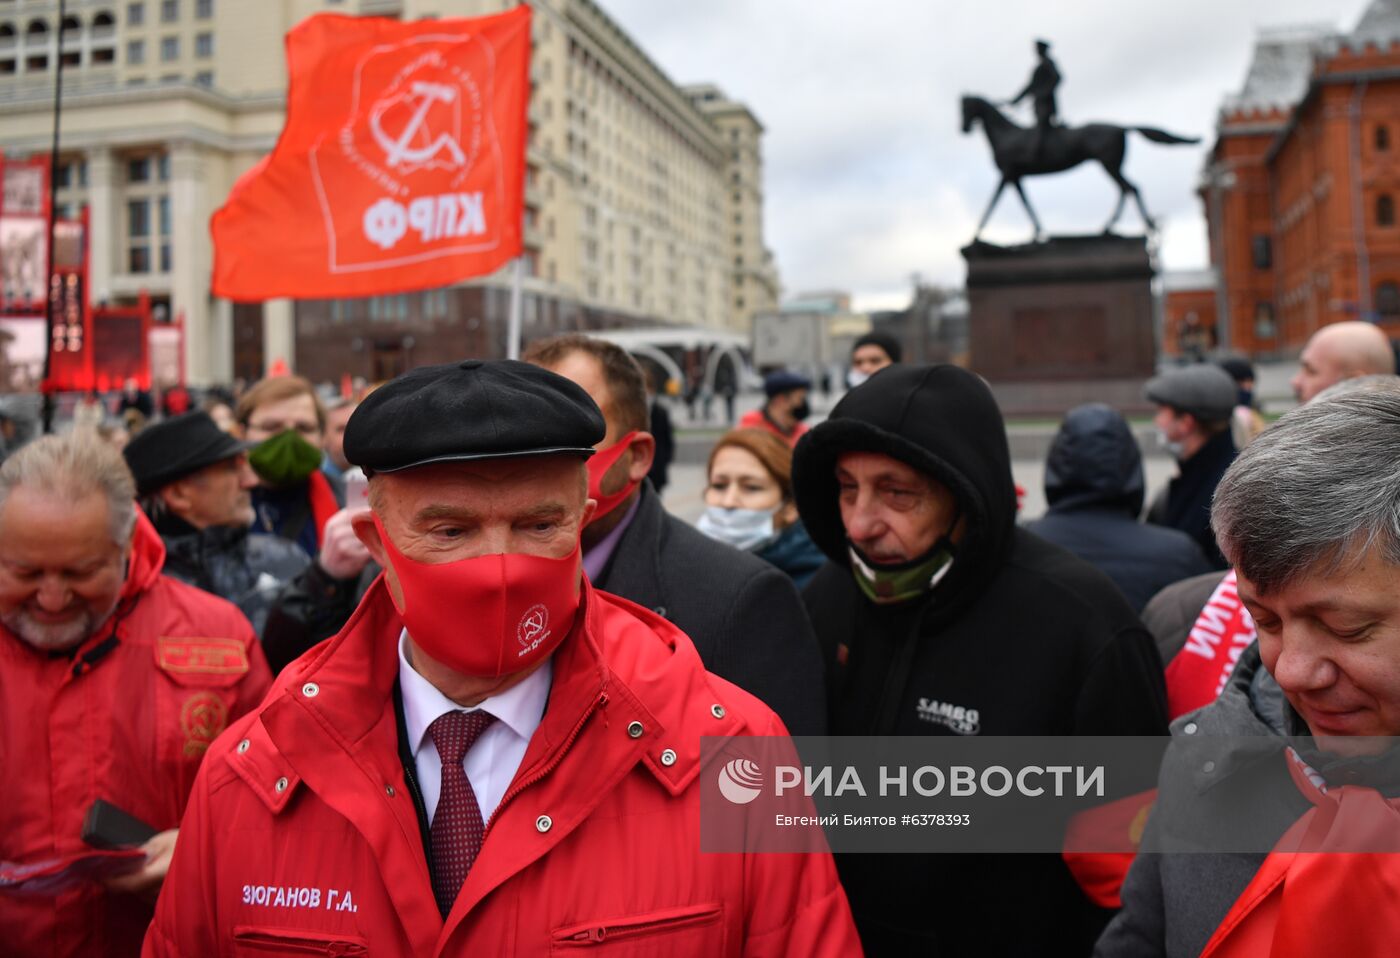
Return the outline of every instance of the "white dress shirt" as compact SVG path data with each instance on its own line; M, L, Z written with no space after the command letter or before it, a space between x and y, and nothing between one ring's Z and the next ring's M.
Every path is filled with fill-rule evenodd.
M467 752L462 763L478 803L483 823L488 823L517 772L531 738L542 719L552 683L552 660L547 660L526 679L502 693L483 700L476 709L464 709L446 697L411 666L405 654L406 630L399 641L399 673L407 738L413 753L418 780L429 822L433 821L441 790L442 763L427 727L445 712L485 710L496 717Z

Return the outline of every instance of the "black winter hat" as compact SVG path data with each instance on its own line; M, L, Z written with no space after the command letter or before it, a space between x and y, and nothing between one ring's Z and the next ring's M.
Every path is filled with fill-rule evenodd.
M147 426L137 433L123 449L123 454L136 482L138 496L146 496L207 466L226 460L246 451L250 445L221 430L206 412L194 411Z
M586 391L567 378L535 365L509 360L468 360L459 363L419 367L377 388L365 398L350 417L344 435L344 457L367 473L392 472L437 463L550 454L574 454L587 458L594 453L593 445L603 440L607 428L601 412Z

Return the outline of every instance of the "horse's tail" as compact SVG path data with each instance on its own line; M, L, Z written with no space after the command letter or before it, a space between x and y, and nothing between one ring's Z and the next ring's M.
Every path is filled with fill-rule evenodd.
M1156 128L1139 126L1131 128L1153 142L1172 145L1186 145L1199 143L1201 138L1188 138L1175 135Z

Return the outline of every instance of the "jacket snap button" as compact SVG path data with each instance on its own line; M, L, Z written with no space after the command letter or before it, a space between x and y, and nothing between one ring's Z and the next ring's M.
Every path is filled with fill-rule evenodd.
M386 785L385 789L388 797L394 797L396 793L394 787L391 785Z
M723 706L719 704L713 704L710 710L715 719L724 719L726 712Z
M540 815L536 821L536 829L541 833L546 833L552 828L552 819L547 815Z
M633 721L628 726L627 730L629 737L636 739L642 736L644 729L643 725L637 721Z
M1184 733L1190 735L1197 733L1198 727L1196 723L1192 722L1185 725L1183 728Z
M1212 773L1216 768L1216 763L1213 761L1208 761L1202 766L1202 770L1206 773Z
M275 790L279 793L284 792L287 788L289 783L287 778L285 776L278 779L275 784Z
M675 751L668 748L661 753L660 758L662 765L668 767L674 765L677 759L677 755Z
M237 745L237 752L241 754L246 752L250 747L250 740L244 739Z
M303 686L302 690L304 697L313 698L319 694L319 686L315 683L308 682Z

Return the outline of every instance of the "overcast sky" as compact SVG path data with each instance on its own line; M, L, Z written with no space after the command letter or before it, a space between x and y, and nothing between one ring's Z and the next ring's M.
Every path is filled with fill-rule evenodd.
M967 92L1005 101L1021 89L1035 65L1032 38L1046 36L1064 79L1058 92L1061 115L1070 124L1098 121L1155 126L1202 139L1200 146L1161 146L1131 134L1123 173L1139 186L1162 231L1162 262L1168 270L1207 266L1204 220L1194 191L1222 97L1241 88L1258 28L1316 22L1351 29L1369 0L1176 0L1169 4L1107 0L990 0L978 4L945 0L893 0L870 6L845 0L598 0L676 83L713 82L749 105L765 126L765 239L777 258L785 296L820 288L848 289L861 309L906 306L913 272L940 283L962 284L965 270L958 249L969 241L998 178L982 134L960 135L959 97ZM1117 189L1096 164L1065 174L1028 180L1026 190L1047 232L1099 232L1116 201ZM1004 195L983 238L1012 244L1030 239L1031 225L1013 192ZM1127 213L1119 230L1141 230L1137 213ZM1017 121L1032 123L1028 103Z

